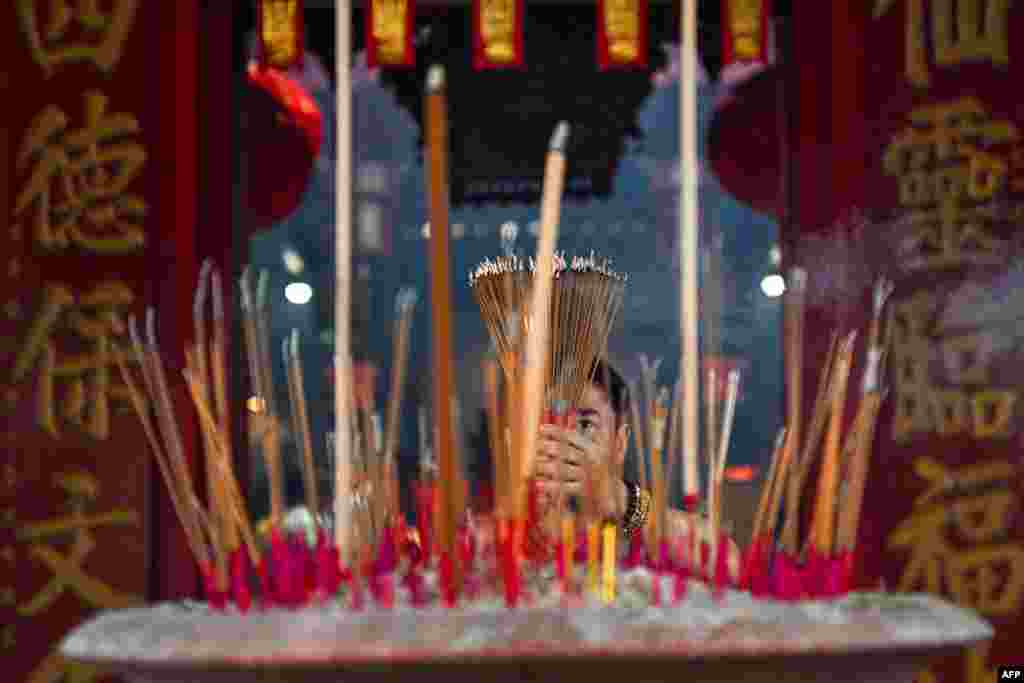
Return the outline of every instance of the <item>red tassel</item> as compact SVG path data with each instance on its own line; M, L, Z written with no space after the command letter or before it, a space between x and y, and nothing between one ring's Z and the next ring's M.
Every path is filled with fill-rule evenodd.
M638 568L643 563L644 553L644 541L642 535L639 530L635 530L630 536L628 553L623 562L624 569L631 570Z
M418 483L415 490L417 526L420 540L420 548L422 555L422 566L428 566L432 560L433 542L433 514L436 495L436 486L429 483Z
M518 605L521 595L520 562L525 531L525 522L521 520L499 520L498 525L498 534L497 543L500 555L501 567L504 582L506 605L511 608Z
M786 601L796 601L800 600L804 592L802 571L793 559L786 553L781 553L778 559L779 587L777 598Z
M231 590L234 602L242 613L246 613L251 608L252 598L249 586L249 559L244 547L239 546L231 553Z
M449 608L455 607L457 598L454 573L454 566L453 559L450 553L446 550L441 552L440 559L440 579L443 604Z
M710 564L710 544L706 542L701 542L700 547L700 567L699 572L701 579L707 582L710 582L712 578L712 574Z
M217 588L217 582L214 570L209 564L201 563L200 568L204 589L208 604L215 610L222 610L226 608L226 594Z
M718 541L714 581L714 594L720 599L724 594L725 589L731 585L732 581L729 568L729 556L730 546L728 537L724 534L721 534Z
M261 609L267 609L274 604L273 588L269 574L269 570L266 557L264 554L256 565L256 570L259 582L260 596L260 603Z
M676 605L686 598L688 587L688 580L690 575L689 562L690 547L688 538L685 536L680 539L678 544L675 570L674 593L673 598Z

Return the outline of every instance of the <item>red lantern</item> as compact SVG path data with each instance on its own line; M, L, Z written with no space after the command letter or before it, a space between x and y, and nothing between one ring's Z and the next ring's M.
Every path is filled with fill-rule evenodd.
M306 189L323 141L322 114L310 94L294 79L278 69L260 66L254 62L249 65L248 78L251 88L245 111L247 120L243 130L243 144L248 157L246 201L255 229L264 229L285 218L297 208Z

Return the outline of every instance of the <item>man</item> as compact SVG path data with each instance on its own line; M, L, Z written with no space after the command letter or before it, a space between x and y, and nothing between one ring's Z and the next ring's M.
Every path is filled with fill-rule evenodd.
M620 374L606 361L597 361L592 378L576 408L576 422L574 430L548 424L541 426L537 455L534 460L532 472L540 492L542 526L549 538L557 538L555 509L560 481L565 498L583 495L587 463L616 472L622 472L629 441L629 426L627 421L630 405L628 388ZM620 524L627 533L633 525L645 529L651 522L651 516L644 513L637 499L638 487L624 480L601 477L603 490L596 491L598 514L604 519L620 520ZM710 539L710 530L706 520L696 515L669 508L666 521L668 536L678 537L695 530L701 542ZM740 561L739 547L730 539L727 545L729 570L734 580L738 578Z

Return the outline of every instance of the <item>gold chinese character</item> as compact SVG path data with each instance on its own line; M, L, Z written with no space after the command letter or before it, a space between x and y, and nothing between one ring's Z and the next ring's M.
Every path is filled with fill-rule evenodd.
M373 35L381 62L388 64L400 63L404 61L406 49L406 33L408 5L407 0L377 0L372 3L373 19Z
M910 126L894 136L884 153L883 164L886 173L898 178L900 206L910 210L903 221L911 233L901 249L921 255L911 265L917 268L941 268L961 265L965 263L988 264L1002 261L1005 257L1004 241L990 235L988 230L995 214L985 205L999 195L1009 184L1010 166L1002 154L992 148L1014 142L1020 137L1016 126L1007 121L993 121L980 101L972 97L964 97L950 102L918 108L909 115Z
M70 131L68 115L52 104L36 117L23 139L17 159L18 171L24 173L31 164L31 174L16 200L14 214L16 218L31 210L35 213L33 233L37 244L46 249L63 249L73 244L87 251L107 254L136 252L146 243L142 222L148 207L143 199L126 191L139 175L147 158L145 148L134 139L141 131L135 115L107 112L107 97L92 90L85 94L85 126Z
M945 587L957 603L990 616L1004 616L1015 613L1024 592L1024 547L1017 543L1001 542L1009 528L1014 497L1008 489L987 489L948 501L953 483L966 487L989 487L997 483L1005 484L1013 478L1014 468L1008 463L986 463L950 471L934 460L923 458L915 462L915 472L932 485L915 500L915 508L910 517L894 530L888 540L889 548L907 548L911 555L900 578L900 591L911 591L920 588L932 593L941 593ZM950 541L951 530L963 541L967 548L961 550Z
M107 11L101 11L99 0L75 0L74 5L67 0L49 0L47 9L41 12L39 0L17 0L19 23L27 41L34 61L42 68L46 77L53 75L58 67L66 63L90 62L103 73L110 74L120 61L124 43L133 26L138 6L138 0L114 0ZM40 13L49 18L44 26L40 20Z
M265 59L272 65L281 68L288 68L299 56L299 48L297 27L302 20L298 15L298 3L294 0L263 0L259 5L262 11L261 27L263 46L266 51Z
M484 51L488 60L499 63L507 63L513 61L515 57L514 35L516 18L515 14L516 5L514 0L482 0L481 5L480 28L484 46Z
M48 284L44 289L42 306L29 328L24 342L16 355L11 379L16 384L25 380L34 368L38 367L37 418L39 426L55 437L60 437L57 421L56 394L58 381L63 389L61 417L69 423L79 427L94 438L102 440L110 436L110 401L126 404L129 398L126 387L119 381L111 382L111 366L117 362L115 354L121 354L126 362L137 362L134 357L115 347L114 341L126 334L124 311L134 302L134 295L126 284L114 281L100 284L77 298L63 285ZM88 351L58 355L59 350L66 345L80 347L84 341Z
M941 67L956 66L966 62L988 62L996 66L1005 67L1009 64L1008 25L1011 0L929 0L931 36L927 36L924 0L905 0L905 54L907 79L915 86L927 87L931 82L927 50L928 42L933 46L935 63ZM873 15L876 19L882 16L895 4L895 0L875 0Z
M639 6L637 0L606 0L604 5L608 42L608 51L613 61L626 62L634 61L638 57L639 33Z
M16 643L16 627L12 624L4 626L0 633L0 650L8 650L14 647Z
M733 0L728 3L729 15L728 19L734 43L734 53L737 60L746 61L758 59L761 52L763 15L765 8L764 0Z
M931 351L929 333L936 306L936 297L928 292L918 292L910 298L897 302L891 307L889 320L891 365L893 374L894 403L893 438L898 441L903 441L913 434L933 431L934 423L932 408L932 398L935 392L929 370Z
M55 484L62 489L68 498L69 514L49 520L27 524L18 529L17 537L20 542L29 544L28 553L35 560L49 569L54 577L35 596L17 608L21 616L31 617L42 613L54 604L69 589L92 608L117 608L138 604L141 600L136 596L120 593L99 579L86 574L82 565L97 546L91 530L111 526L139 526L138 514L129 510L117 510L101 514L89 514L89 509L99 496L99 482L88 472L74 471L55 476ZM71 542L67 554L62 553L53 543ZM55 539L47 543L39 542L45 539Z

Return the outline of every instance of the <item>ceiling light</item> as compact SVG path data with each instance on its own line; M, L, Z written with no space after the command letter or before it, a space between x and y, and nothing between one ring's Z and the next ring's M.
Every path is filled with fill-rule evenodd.
M782 276L778 274L772 274L764 277L761 282L761 289L764 295L771 298L776 298L782 296L786 289L785 282Z
M299 305L307 304L311 299L313 295L313 289L308 283L302 282L294 282L287 285L285 289L285 298L291 303Z

